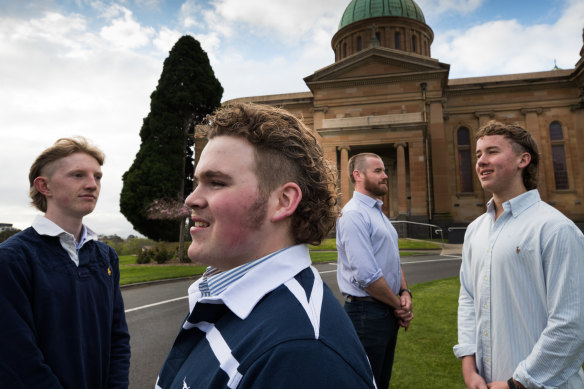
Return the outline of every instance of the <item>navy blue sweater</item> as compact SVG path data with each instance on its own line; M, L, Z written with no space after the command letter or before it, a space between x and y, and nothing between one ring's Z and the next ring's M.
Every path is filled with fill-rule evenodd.
M292 279L264 296L245 319L241 319L224 304L197 302L179 334L169 355L160 373L156 388L167 389L179 388L204 389L209 388L270 389L285 388L289 389L364 388L374 388L374 379L363 348L348 317L329 289L311 268L305 268Z
M0 244L0 388L60 388L83 389L127 388L130 356L129 336L119 284L119 260L114 250L105 244L93 240L85 243L79 251L79 268L75 265L61 245L58 237L40 235L31 227Z

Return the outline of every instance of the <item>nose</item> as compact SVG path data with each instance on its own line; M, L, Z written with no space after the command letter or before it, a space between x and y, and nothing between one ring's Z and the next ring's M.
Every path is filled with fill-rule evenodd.
M481 155L477 157L477 166L482 166L486 164L486 154L481 154Z
M93 176L89 176L89 177L86 181L85 185L87 189L96 190L100 185L100 180Z
M200 208L204 207L205 203L204 199L200 192L202 192L201 191L198 186L197 186L185 200L185 204L189 209L193 209Z

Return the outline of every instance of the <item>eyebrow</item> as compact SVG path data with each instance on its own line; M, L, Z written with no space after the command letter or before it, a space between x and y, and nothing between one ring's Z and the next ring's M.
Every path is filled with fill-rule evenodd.
M201 180L206 180L208 181L214 179L218 179L226 180L230 181L232 178L231 176L227 174L220 171L213 170L209 170L203 172L197 176L194 177L194 184L196 185Z

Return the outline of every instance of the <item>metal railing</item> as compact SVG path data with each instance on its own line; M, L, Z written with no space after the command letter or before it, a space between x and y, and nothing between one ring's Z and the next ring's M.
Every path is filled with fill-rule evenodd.
M444 244L443 231L441 227L433 224L423 223L418 222L406 221L390 220L396 229L399 237L404 238L408 238L409 236L408 230L409 226L421 226L427 228L428 232L427 237L431 239L435 235L433 234L439 235L443 246ZM400 227L404 225L405 228ZM420 235L419 233L415 235Z

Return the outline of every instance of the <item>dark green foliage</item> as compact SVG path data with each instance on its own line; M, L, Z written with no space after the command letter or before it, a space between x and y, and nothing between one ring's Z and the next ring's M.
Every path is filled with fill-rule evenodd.
M0 232L0 243L3 242L13 235L14 235L22 230L19 229L8 229Z
M202 49L198 41L190 36L183 36L177 41L164 63L163 70L156 89L151 95L151 111L144 121L140 132L141 142L140 148L131 167L123 176L123 186L120 198L120 209L136 230L150 239L172 241L179 237L180 222L174 220L152 219L147 212L155 199L173 199L182 202L193 186L193 134L195 125L200 124L207 114L211 113L220 105L223 89L215 77L206 53Z

